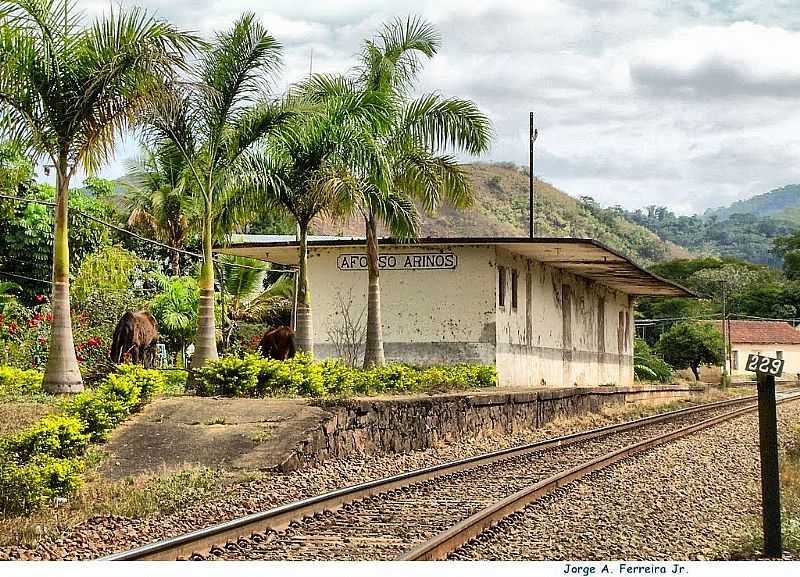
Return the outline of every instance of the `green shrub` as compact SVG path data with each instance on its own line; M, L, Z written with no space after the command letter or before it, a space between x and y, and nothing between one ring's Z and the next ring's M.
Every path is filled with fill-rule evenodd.
M43 504L50 498L58 496L66 497L79 489L81 485L80 474L84 467L78 459L58 459L44 455L38 455L28 463L20 464L8 458L0 458L0 514L6 516L28 514Z
M297 395L309 397L367 395L435 390L442 387L475 388L495 386L497 382L495 367L465 364L443 367L433 367L421 369L398 363L367 370L357 369L332 359L314 363L308 355L298 354L295 358L285 361L264 359L252 354L241 357L229 357L211 362L196 372L196 387L198 394L205 396L217 395L228 396L293 396Z
M163 392L166 395L179 395L185 393L187 389L187 382L188 372L181 370L167 370L161 372L165 382Z
M148 402L156 395L162 392L165 388L166 380L162 372L154 369L146 369L138 365L122 364L117 367L117 373L139 388L140 393L139 398L139 404L136 408Z
M84 465L82 461L76 458L68 459L59 459L50 457L43 455L36 455L26 466L38 469L44 480L47 486L54 496L67 496L77 491L82 485L82 480L80 476L84 469Z
M49 415L44 417L35 425L28 429L2 439L2 451L21 463L27 462L37 455L44 455L60 458L70 458L83 454L88 446L90 435L84 433L84 423L73 416L55 415Z
M89 434L92 442L101 442L106 440L109 433L120 420L124 419L124 409L119 401L106 399L89 390L75 396L63 405L63 409L66 414L77 418L84 424L84 432Z
M114 409L115 423L121 422L123 420L140 406L141 390L137 383L126 375L117 373L113 373L108 375L106 379L96 390L98 396L109 402L109 406L120 405Z
M672 368L664 359L654 352L644 340L637 338L634 345L634 375L636 380L643 381L650 381L669 382L672 377Z
M225 396L252 396L257 390L260 359L252 355L248 355L242 358L234 357L226 357L208 364L196 371L197 393L202 396L220 395Z
M0 366L0 397L8 395L26 394L41 392L43 374L33 369L24 370L8 366Z

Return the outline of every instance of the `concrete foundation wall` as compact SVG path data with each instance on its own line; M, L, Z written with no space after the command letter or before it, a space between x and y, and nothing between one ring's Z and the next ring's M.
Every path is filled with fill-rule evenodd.
M679 399L688 399L705 389L681 386L661 386L657 387L613 387L534 390L529 392L461 393L404 399L378 400L353 400L337 405L322 405L331 416L298 447L296 453L282 465L281 469L288 470L330 459L381 453L392 453L423 449L463 439L535 429L560 417L572 417L596 411L605 406L636 402L661 403Z
M633 329L630 300L627 295L611 290L605 286L497 248L496 263L498 274L501 266L506 277L506 297L503 307L497 297L497 366L500 386L593 386L606 384L629 385L633 384ZM512 300L513 270L517 273L517 307Z

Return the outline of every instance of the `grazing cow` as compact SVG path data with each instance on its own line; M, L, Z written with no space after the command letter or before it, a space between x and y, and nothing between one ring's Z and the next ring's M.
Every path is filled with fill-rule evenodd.
M261 355L265 358L270 358L278 360L286 360L295 356L295 332L288 326L278 326L268 330L261 339L260 346Z
M146 368L152 368L155 363L156 344L159 337L157 321L148 311L139 311L135 312L127 311L118 322L113 335L110 356L112 361L117 364L129 360L135 364L141 364Z

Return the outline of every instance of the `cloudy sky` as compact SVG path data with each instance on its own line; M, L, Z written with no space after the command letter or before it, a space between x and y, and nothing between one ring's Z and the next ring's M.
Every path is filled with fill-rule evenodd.
M360 44L389 19L418 13L437 25L444 41L440 53L426 66L419 89L474 99L493 120L496 136L491 152L482 159L527 163L528 111L535 110L539 129L535 173L574 196L591 195L604 204L633 208L662 203L681 213L697 212L800 180L800 14L793 0L526 0L409 0L391 2L348 0L122 0L123 5L136 2L183 27L207 34L228 25L245 9L255 12L284 46L284 72L276 91L307 74L312 50L314 72L342 72L353 66ZM115 161L101 175L112 178L123 173L123 159L136 151L134 142L124 142ZM77 4L92 16L109 8L107 0L79 0Z

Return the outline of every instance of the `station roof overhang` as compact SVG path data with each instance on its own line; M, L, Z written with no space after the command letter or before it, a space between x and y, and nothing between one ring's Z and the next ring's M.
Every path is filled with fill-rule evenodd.
M699 298L697 294L673 282L653 274L618 252L593 239L567 238L532 238L508 237L504 238L470 237L452 238L419 238L408 241L385 238L379 239L379 246L425 247L438 248L458 246L496 246L508 251L597 282L620 292L634 296L681 297ZM233 235L227 246L214 248L216 253L244 256L289 267L298 266L298 242L294 235ZM308 248L338 248L363 247L365 243L364 237L308 236Z

